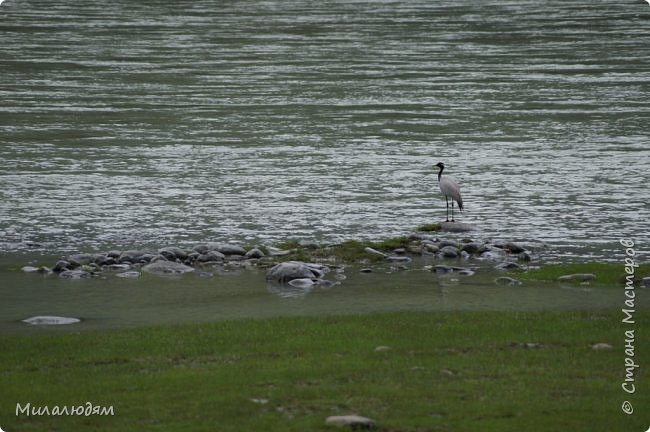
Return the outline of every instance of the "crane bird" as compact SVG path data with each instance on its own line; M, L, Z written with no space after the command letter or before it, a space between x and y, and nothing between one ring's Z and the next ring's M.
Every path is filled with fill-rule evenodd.
M462 214L463 208L463 203L460 191L460 187L455 178L448 176L441 176L445 167L444 163L440 162L434 165L440 169L438 176L439 186L442 193L445 196L447 204L447 217L446 221L449 222L449 198L451 198L451 213L452 217L451 221L454 222L454 217L453 213L454 205L454 201L456 201Z

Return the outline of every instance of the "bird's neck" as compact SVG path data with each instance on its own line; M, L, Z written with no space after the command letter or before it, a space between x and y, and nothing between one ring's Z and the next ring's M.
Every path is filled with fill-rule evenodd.
M438 174L438 180L440 183L442 173L444 168L440 168L440 170Z

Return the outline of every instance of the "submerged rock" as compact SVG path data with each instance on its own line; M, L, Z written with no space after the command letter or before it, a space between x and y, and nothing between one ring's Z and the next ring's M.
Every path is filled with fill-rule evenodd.
M47 316L36 316L22 320L22 322L32 325L64 325L78 323L81 321L80 319L71 317Z
M641 287L647 288L650 287L650 277L644 277L641 281Z
M513 278L504 276L495 279L494 281L497 285L510 286L517 286L522 285L522 282Z
M181 263L174 262L170 261L164 261L160 260L153 263L148 264L143 267L142 266L142 270L149 273L161 275L175 275L182 274L194 271L194 268Z
M47 274L52 273L52 270L47 267L43 266L38 267L30 266L25 266L21 268L22 271L26 273L36 273Z
M88 278L93 277L93 273L84 270L78 269L74 270L66 270L62 271L59 273L59 277L63 278L72 279L77 279Z
M581 273L577 274L572 274L560 276L557 281L564 282L571 282L576 281L581 282L585 282L594 280L596 277L594 274L590 273Z
M498 265L494 267L499 270L523 270L522 266L516 263L512 262L505 262Z
M293 279L288 282L291 286L298 288L304 288L313 286L315 283L313 279L309 278L300 278L296 279Z
M137 278L141 276L141 273L137 271L125 271L127 272L117 273L115 276L123 278Z

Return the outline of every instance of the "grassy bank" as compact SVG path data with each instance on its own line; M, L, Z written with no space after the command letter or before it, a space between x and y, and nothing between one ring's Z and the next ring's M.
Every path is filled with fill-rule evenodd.
M650 422L650 394L645 365L636 370L637 390L632 396L624 393L620 385L624 377L624 332L630 326L621 322L620 311L605 312L537 313L401 313L237 321L80 334L0 337L0 375L3 381L0 396L0 426L7 431L245 431L308 431L333 430L323 422L327 416L354 413L372 417L381 431L452 431L645 430ZM103 417L15 416L16 402L35 406L78 405L87 403L114 407L115 416ZM636 358L639 363L650 361L650 346L647 335L650 311L640 309L636 314ZM626 417L619 407L626 398L639 408L635 414ZM590 347L599 342L611 344L613 349L595 350Z

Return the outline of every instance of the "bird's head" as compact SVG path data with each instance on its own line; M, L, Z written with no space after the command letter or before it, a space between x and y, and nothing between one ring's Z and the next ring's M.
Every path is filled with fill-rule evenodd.
M444 163L440 162L435 165L435 166L441 169L444 169L445 167Z

